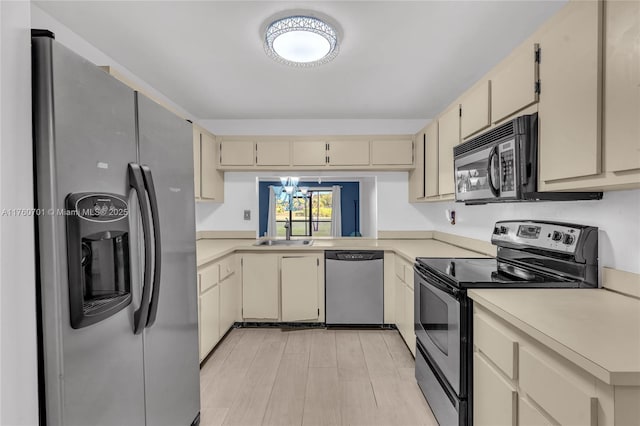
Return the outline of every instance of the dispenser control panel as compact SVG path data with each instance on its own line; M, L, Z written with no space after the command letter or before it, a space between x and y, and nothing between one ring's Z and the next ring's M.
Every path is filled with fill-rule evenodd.
M91 194L78 199L75 203L75 215L88 220L103 222L116 221L128 217L128 205L124 200L111 194Z

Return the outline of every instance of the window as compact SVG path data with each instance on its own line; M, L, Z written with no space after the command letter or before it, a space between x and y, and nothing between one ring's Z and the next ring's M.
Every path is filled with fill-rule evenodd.
M285 224L288 218L291 224L291 236L331 236L332 200L332 190L309 190L306 195L299 192L294 195L292 205L293 209L288 209L286 204L276 203L276 211L277 237L283 237L286 235Z

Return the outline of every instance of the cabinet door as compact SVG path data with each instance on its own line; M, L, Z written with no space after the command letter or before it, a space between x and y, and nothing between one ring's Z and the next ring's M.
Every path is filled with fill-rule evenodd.
M199 130L195 126L193 129L193 150L194 172L194 190L195 198L197 199L201 198L201 135Z
M439 177L438 130L438 122L434 120L427 128L425 134L425 197L437 196L439 192Z
M224 335L233 325L237 317L237 308L240 304L238 286L238 281L235 273L219 283L220 291L220 335Z
M375 140L371 142L371 165L405 165L410 166L414 163L413 152L414 147L412 140Z
M329 158L329 165L338 166L348 166L369 165L369 141L350 141L338 141L330 142L328 146L329 148L327 154Z
M607 0L605 4L605 42L604 123L605 170L615 172L640 168L640 5L639 1L619 0Z
M200 359L204 359L218 341L220 336L219 323L219 286L217 285L208 290L200 296Z
M459 106L457 105L441 115L438 125L438 140L439 146L438 150L439 190L439 195L452 194L454 191L454 177L453 148L460 143L460 125Z
M304 257L282 257L281 262L282 317L282 321L291 321L316 320L319 314L318 303L318 277L319 261L317 256L306 256Z
M278 269L278 257L274 254L248 254L243 256L242 263L242 294L243 318L254 319L271 319L276 320L279 318Z
M290 142L263 142L256 142L256 164L260 166L286 166L290 165Z
M461 137L464 139L490 126L491 122L490 115L490 81L484 81L484 82L466 94L461 101Z
M222 141L220 144L221 151L220 156L221 159L220 164L224 166L239 166L254 165L254 143L250 141Z
M415 202L421 200L425 197L425 132L421 130L415 137L415 168L409 172L409 202Z
M497 66L491 78L491 120L496 123L538 101L538 94L535 88L538 77L538 65L535 59L536 45L525 43L516 48L506 59Z
M406 333L405 340L410 350L415 358L416 342L415 332L414 325L414 291L406 285L404 285L404 308L405 310L404 321Z
M570 2L548 22L540 34L541 57L540 70L541 90L539 108L539 163L540 181L548 181L599 174L601 170L601 63L602 1Z
M548 419L533 406L529 402L522 398L519 398L518 403L518 426L550 426L554 424L548 420Z
M224 173L217 169L218 146L214 137L208 133L202 132L201 135L201 198L223 202L224 198Z
M326 166L326 159L327 143L323 141L300 141L298 142L292 142L293 162L293 166Z
M474 392L473 414L474 418L474 425L499 426L505 425L514 426L517 424L517 391L491 367L484 359L476 353L474 353L474 362L473 366L474 372L473 382Z

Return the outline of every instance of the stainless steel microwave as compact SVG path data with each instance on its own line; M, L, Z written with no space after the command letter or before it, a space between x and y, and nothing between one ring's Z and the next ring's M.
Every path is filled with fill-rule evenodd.
M595 200L602 199L603 192L555 192L551 191L537 192L538 176L538 113L518 117L508 122L455 147L454 155L455 196L457 201L469 204L482 204L494 202Z
M538 117L536 113L531 115L524 115L493 129L454 148L455 190L456 201L476 203L523 200L526 194L535 192L537 185L537 141Z

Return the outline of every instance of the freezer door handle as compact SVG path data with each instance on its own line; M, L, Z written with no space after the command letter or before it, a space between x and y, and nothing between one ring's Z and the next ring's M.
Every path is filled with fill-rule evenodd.
M159 218L159 212L157 198L151 170L147 165L141 165L144 182L151 208L151 214L153 229L154 255L153 291L149 307L148 317L146 323L146 327L151 327L154 323L156 318L160 288L161 266L161 259L162 249L160 229Z
M152 261L151 260L151 224L149 219L150 213L145 187L143 174L139 165L135 163L128 163L128 170L129 184L136 192L141 212L144 238L144 268L143 289L140 306L134 313L134 334L140 334L145 327L148 315L151 284Z

